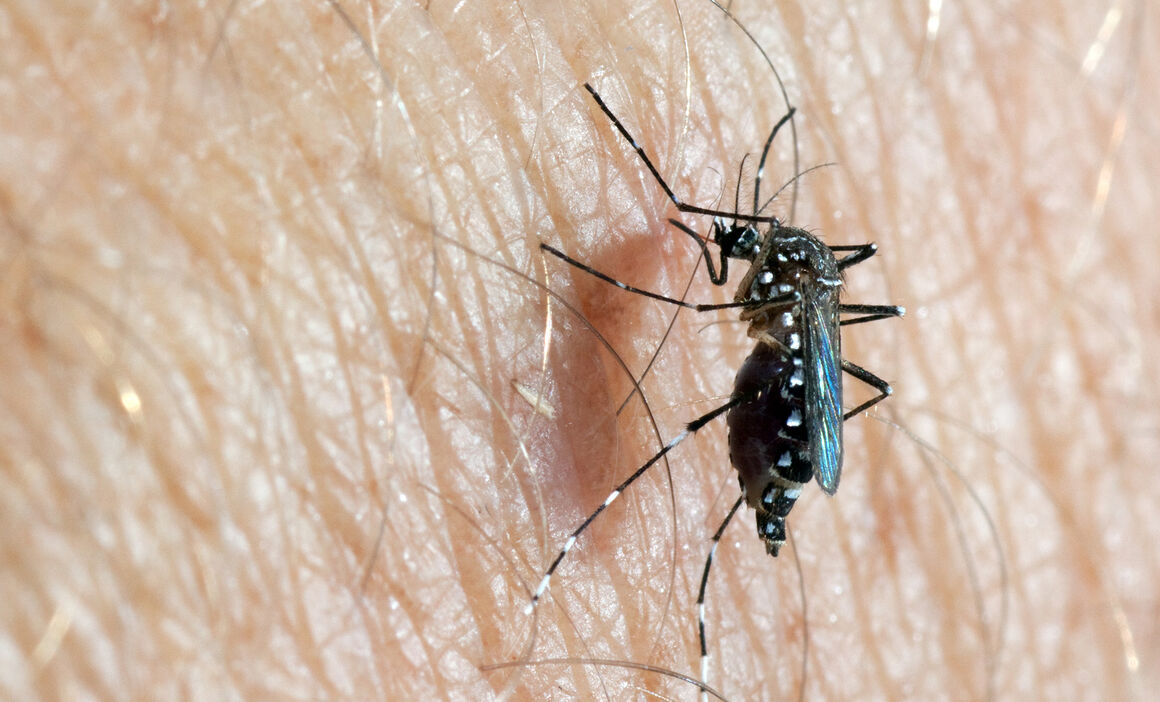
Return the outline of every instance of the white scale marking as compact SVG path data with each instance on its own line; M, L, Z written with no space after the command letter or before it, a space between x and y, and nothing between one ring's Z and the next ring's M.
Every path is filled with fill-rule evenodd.
M541 581L537 587L533 595L532 600L525 608L525 614L531 614L538 603L539 599L546 590L549 584L551 577L550 575L546 575Z
M708 680L708 664L709 654L706 652L701 658L701 681L707 684ZM698 617L699 627L702 632L704 628L705 616L706 609L703 601L698 604ZM718 546L718 542L714 542L708 555L707 564L711 564L715 557L715 553ZM701 697L703 700L707 700L707 694L702 688Z
M779 458L777 464L778 467L788 467L792 465L792 457L790 453L786 450Z
M786 425L792 427L796 427L801 425L802 420L800 412L797 409L793 409L790 414L786 421Z

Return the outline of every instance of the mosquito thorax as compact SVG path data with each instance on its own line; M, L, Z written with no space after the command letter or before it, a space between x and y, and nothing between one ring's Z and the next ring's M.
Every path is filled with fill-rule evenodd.
M822 303L821 307L836 310L838 296L843 280L835 257L831 249L807 231L793 227L779 226L769 230L762 245L768 252L756 259L737 289L735 302L753 302L778 298L795 292L803 299L808 297ZM760 341L798 351L800 347L800 305L788 310L784 305L774 306L755 305L742 310L739 318L750 325L749 336Z

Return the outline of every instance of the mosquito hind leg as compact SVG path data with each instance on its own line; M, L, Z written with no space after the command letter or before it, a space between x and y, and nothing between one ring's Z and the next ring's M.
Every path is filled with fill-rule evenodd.
M591 513L569 536L564 545L550 564L533 593L531 601L525 610L529 612L533 611L549 585L551 578L579 537L604 510L610 505L629 487L670 451L701 428L729 410L743 403L752 401L755 393L746 393L733 398L728 402L695 419L687 424L686 428L613 490L596 510Z
M700 671L701 683L708 683L708 662L709 658L705 628L705 600L708 580L716 550L726 528L744 501L743 495L734 504L712 537L712 545L707 556L704 567L697 600L697 615L701 662ZM702 687L701 696L702 700L707 700L707 694Z

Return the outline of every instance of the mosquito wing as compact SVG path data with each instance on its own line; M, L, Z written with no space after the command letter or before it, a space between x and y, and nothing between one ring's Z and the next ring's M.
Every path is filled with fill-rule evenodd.
M818 484L824 492L831 495L836 492L841 474L843 444L842 440L843 420L842 410L841 357L836 293L826 292L819 295L803 296L805 329L806 336L803 361L805 376L805 417L810 446L810 453Z

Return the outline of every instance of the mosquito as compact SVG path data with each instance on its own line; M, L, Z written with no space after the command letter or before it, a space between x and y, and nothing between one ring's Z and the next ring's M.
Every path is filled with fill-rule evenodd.
M756 175L752 214L721 210L685 204L672 190L638 142L590 84L584 86L680 213L713 217L708 239L676 218L668 221L699 245L710 280L719 287L727 284L730 258L749 265L730 303L696 304L627 285L543 243L540 249L591 275L627 291L698 312L736 308L756 346L739 369L729 401L689 422L684 430L624 480L571 533L535 588L528 610L534 609L566 556L589 525L631 485L685 439L724 414L727 425L730 461L739 474L740 494L712 538L697 597L702 682L707 679L708 653L705 631L705 593L715 552L726 528L743 503L755 511L757 533L770 556L776 557L786 540L786 519L805 486L814 479L823 492L832 496L838 488L843 462L843 423L892 395L891 385L873 373L841 357L840 327L903 316L905 308L889 305L843 304L840 300L844 271L876 255L875 243L829 246L803 229L784 224L774 216L763 214L760 197L762 171L777 132L795 115L793 107L774 125L764 146ZM878 394L849 411L842 412L842 371L872 387ZM716 265L708 243L718 246Z

